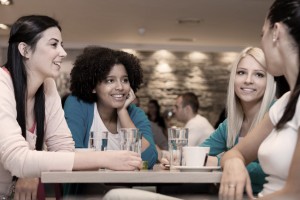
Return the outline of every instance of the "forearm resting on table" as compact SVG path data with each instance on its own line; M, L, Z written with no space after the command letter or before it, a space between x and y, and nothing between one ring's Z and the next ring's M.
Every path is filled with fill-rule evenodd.
M105 158L105 155L97 156L97 159L95 159L95 154L92 154L87 152L83 153L79 152L76 152L74 161L73 170L79 170L98 169L101 167L106 167L107 158ZM102 154L104 153L100 151L98 152L92 152L95 153Z

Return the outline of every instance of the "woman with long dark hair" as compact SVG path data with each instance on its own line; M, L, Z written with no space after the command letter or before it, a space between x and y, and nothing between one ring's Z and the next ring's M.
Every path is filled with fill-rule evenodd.
M1 199L11 198L15 191L15 199L36 199L37 180L31 178L37 178L41 176L41 172L53 170L77 170L86 169L109 168L117 170L135 170L141 166L141 158L137 153L126 151L102 152L74 152L74 142L64 117L60 99L53 78L58 77L63 58L67 55L62 45L61 27L55 19L45 16L40 16L32 15L19 18L13 25L10 33L7 60L6 64L0 68L0 153L0 195ZM30 186L29 188L20 190L18 184L22 181L28 181L33 184L20 184ZM15 180L18 180L14 191ZM27 177L31 179L18 179Z
M300 112L300 75L299 71L300 67L300 0L275 0L270 9L265 21L262 31L262 48L265 54L267 66L267 71L274 76L279 76L284 75L289 85L290 91L285 93L280 99L278 99L261 121L241 142L223 156L221 164L224 169L219 192L221 199L242 199L243 192L245 187L248 196L252 197L251 186L248 172L245 167L248 163L258 158L262 168L268 176L266 178L267 182L259 196L265 199L299 199L300 193L299 187L300 181L299 169L300 167L300 141L299 132L300 120L299 116Z

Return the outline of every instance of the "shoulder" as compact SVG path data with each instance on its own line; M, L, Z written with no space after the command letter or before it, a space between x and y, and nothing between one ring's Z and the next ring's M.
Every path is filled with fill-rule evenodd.
M0 68L0 79L1 83L2 83L11 88L13 88L13 85L12 80L10 74L6 69L7 68Z
M64 106L64 108L65 110L77 108L81 107L82 109L93 110L93 105L95 104L87 102L86 102L82 100L76 96L73 95L69 95L66 100Z
M140 108L133 104L130 104L127 109L130 116L133 115L144 115L146 116L145 112Z

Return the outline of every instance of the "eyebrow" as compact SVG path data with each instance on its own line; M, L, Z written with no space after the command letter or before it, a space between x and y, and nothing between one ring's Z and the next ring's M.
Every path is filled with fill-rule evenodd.
M59 40L55 38L50 38L49 41L54 40L57 42L59 42Z

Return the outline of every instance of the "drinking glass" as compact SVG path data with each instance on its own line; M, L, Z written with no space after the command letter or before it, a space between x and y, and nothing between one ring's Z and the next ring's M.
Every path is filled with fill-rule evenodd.
M120 145L120 149L123 150L133 151L139 153L140 155L141 151L141 137L142 135L140 131L136 128L121 128L120 131L120 136L121 140Z
M94 150L96 150L96 145L97 147L96 142L96 136L93 130L92 132L91 130L90 135L88 148L90 148Z
M189 134L188 128L169 128L168 131L168 145L170 156L170 169L173 169L175 165L176 166L181 166L185 165L183 155L183 147L187 146L188 142L188 132Z
M107 150L108 138L108 131L102 131L101 144L101 151L106 151Z

